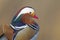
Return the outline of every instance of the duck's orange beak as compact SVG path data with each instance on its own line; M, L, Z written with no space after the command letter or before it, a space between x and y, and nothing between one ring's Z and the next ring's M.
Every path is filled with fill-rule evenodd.
M39 19L38 16L33 13L32 14L33 18L38 19Z

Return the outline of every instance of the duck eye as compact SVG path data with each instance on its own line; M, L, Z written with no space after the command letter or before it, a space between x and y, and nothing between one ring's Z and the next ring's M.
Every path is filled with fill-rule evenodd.
M31 15L31 12L30 13Z

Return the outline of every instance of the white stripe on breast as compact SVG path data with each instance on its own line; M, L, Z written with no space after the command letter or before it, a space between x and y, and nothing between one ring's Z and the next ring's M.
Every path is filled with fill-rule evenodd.
M15 28L11 23L10 25L13 29L18 30L28 27L28 25L27 24L23 26L17 27L19 26L15 26Z

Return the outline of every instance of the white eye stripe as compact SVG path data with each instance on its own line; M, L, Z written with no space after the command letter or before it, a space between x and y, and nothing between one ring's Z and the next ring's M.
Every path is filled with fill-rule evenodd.
M33 13L34 11L34 9L26 7L27 8L22 9L18 15L17 16L15 20L22 14L29 13L29 12Z

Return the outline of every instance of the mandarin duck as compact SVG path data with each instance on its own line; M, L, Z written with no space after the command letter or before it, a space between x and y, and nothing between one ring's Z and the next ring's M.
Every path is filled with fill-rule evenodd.
M36 40L37 35L39 30L39 25L35 22L33 18L38 19L38 18L35 13L35 10L31 7L28 6L24 7L17 12L17 13L13 18L9 26L9 28L6 24L5 27L6 25L5 30L8 29L8 30L4 32L8 40Z

